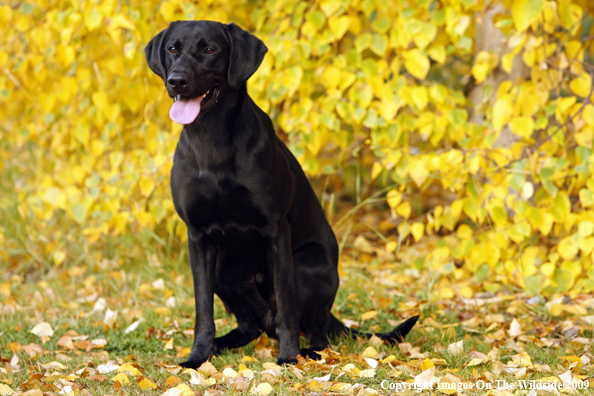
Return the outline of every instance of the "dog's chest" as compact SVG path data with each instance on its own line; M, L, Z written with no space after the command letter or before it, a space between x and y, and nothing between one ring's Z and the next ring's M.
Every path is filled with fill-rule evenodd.
M213 235L224 234L231 235L237 231L246 232L264 227L268 222L262 209L256 205L254 194L246 187L235 180L227 177L217 178L209 173L204 173L196 177L172 181L174 203L179 214L188 226Z

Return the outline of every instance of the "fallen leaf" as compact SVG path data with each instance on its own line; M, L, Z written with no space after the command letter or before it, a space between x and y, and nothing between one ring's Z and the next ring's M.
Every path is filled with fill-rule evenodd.
M172 350L173 348L173 344L174 338L172 337L166 342L163 348L163 350Z
M376 310L373 310L366 312L361 315L361 320L365 321L368 320L369 320L377 316L378 312Z
M460 354L464 352L463 344L463 340L458 341L460 342L451 343L447 348L448 352L452 353L450 354L456 355Z
M9 386L4 384L0 384L0 396L8 396L13 394L14 392Z
M423 389L431 389L432 387L439 379L434 376L435 367L431 367L420 374L414 378L414 384Z
M362 356L367 358L371 358L375 357L378 353L376 349L371 346L370 346L366 348L362 354Z
M23 393L21 396L43 396L43 392L39 389L32 389L28 391Z
M195 396L195 394L193 390L186 384L185 383L181 383L174 388L171 389L176 389L180 391L181 392L180 395L183 396Z
M523 334L522 328L519 322L514 318L510 325L510 327L508 331L509 336L513 338Z
M125 372L133 376L139 376L143 374L137 369L137 368L132 365L128 363L124 363L124 364L119 367L121 368L118 368L118 372Z
M279 371L282 369L281 366L278 365L272 362L266 362L262 365L264 369L269 370L275 370Z
M111 378L109 379L112 381L117 381L124 385L129 383L130 381L128 377L125 373L118 373L118 374Z
M54 333L54 332L50 324L46 322L42 322L34 326L30 331L30 332L39 337L52 337Z
M137 382L139 387L144 390L149 389L153 389L157 388L157 385L155 384L147 378L143 377L140 377L138 382Z
M426 359L422 361L419 368L422 370L420 371L424 371L433 367L435 367L435 365L432 360L428 359Z
M374 378L376 374L376 371L373 369L367 369L365 370L361 370L359 373L359 377L364 378Z
M253 387L250 391L250 394L258 396L266 396L272 392L273 390L272 386L268 383L265 382Z
M97 366L97 371L101 374L106 374L119 369L120 367L119 365L114 362L116 361L109 361L105 364Z
M172 375L167 378L164 384L164 385L168 387L172 387L178 385L182 380L178 377Z
M437 389L443 393L451 395L458 393L457 389L458 385L457 384L463 382L459 378L449 373L442 377L438 385Z
M229 367L228 367L224 369L222 373L223 375L229 378L237 378L239 375L235 370Z

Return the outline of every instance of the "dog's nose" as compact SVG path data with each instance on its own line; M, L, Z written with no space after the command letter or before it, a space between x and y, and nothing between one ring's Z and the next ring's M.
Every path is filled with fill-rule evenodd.
M167 82L169 86L173 89L182 89L187 87L187 77L184 73L174 72L169 75Z

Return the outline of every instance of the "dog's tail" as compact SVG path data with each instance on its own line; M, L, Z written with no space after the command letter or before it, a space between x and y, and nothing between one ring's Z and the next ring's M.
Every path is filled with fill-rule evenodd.
M390 332L386 333L375 333L376 336L385 341L392 344L402 342L404 338L410 331L416 323L419 318L418 315L409 318L400 324ZM344 334L351 337L356 336L360 336L365 338L369 338L374 334L370 333L365 333L346 327L345 325L332 315L329 335L339 336Z

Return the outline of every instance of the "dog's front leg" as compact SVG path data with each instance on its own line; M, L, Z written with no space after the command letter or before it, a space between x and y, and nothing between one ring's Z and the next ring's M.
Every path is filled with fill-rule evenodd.
M276 334L279 341L279 347L280 351L278 361L279 364L290 363L297 363L296 357L300 353L299 344L299 323L296 305L294 282L293 263L291 245L291 231L288 223L284 222L279 230L278 236L273 239L273 243L268 252L267 260L272 275L276 299L277 311L275 320L276 324Z
M208 360L214 351L215 329L213 314L213 302L216 265L216 247L208 243L203 235L194 235L188 231L188 242L190 262L193 280L196 312L194 332L194 340L191 352L187 361L180 364L180 366L191 368L198 368L203 363Z

